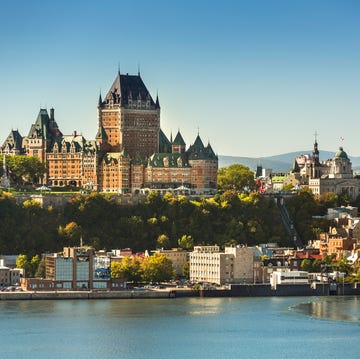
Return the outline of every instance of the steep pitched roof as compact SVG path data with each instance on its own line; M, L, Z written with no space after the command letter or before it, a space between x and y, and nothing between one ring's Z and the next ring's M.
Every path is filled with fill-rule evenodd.
M135 100L139 99L144 100L150 100L150 106L155 107L155 103L152 98L150 94L142 80L139 74L137 75L121 75L119 71L112 85L105 98L103 103L108 103L112 100L114 104L126 105L129 103L129 99ZM100 103L100 97L99 100Z
M213 159L217 159L211 147L206 149L199 135L197 135L194 144L190 146L187 152L189 160L194 160Z
M300 168L298 163L296 159L295 159L292 165L291 170L292 173L298 173L300 172Z
M166 136L162 130L160 128L159 135L159 152L162 153L171 153L171 143Z
M173 144L182 146L186 146L185 141L184 141L182 136L180 132L181 131L178 131L176 136L173 142Z
M49 129L49 123L50 121L48 113L46 109L40 109L39 113L35 122L31 127L28 136L29 138L40 137L44 139L49 139L51 136Z
M98 130L95 138L98 139L102 139L106 140L108 137L105 130L102 125L98 128Z
M2 151L18 151L21 153L23 149L22 146L23 138L18 131L19 130L12 130L6 139L1 147Z
M149 158L148 165L152 166L153 167L166 167L175 168L182 167L180 168L186 167L190 167L189 163L185 154L179 153L155 153Z
M208 154L209 158L214 159L216 159L217 161L218 158L214 151L213 150L209 142L206 148L206 150Z

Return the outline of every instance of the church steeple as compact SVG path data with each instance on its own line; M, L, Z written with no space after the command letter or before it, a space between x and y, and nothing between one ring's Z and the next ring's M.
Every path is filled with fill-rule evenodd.
M317 139L317 135L318 135L316 131L314 135L315 137L315 139L313 151L313 162L315 166L321 165L320 164L319 157L319 153Z

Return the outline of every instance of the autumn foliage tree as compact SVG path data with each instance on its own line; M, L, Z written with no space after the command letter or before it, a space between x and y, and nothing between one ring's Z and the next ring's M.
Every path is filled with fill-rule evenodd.
M168 281L175 277L175 273L172 266L172 262L164 255L160 253L156 253L151 256L144 258L141 263L141 268L142 280L149 283L152 283Z

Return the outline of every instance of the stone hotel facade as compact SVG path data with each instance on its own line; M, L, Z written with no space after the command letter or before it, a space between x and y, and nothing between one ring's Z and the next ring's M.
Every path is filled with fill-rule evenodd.
M118 74L104 99L100 93L97 109L97 132L94 140L87 140L75 131L70 135L63 135L55 121L54 108L50 109L50 115L46 109L41 109L35 122L30 128L28 135L24 137L16 130L12 130L0 149L1 154L36 156L46 164L47 172L42 183L56 187L64 187L69 186L97 191L121 193L146 193L153 190L163 193L167 191L186 193L203 194L216 192L218 159L210 144L204 145L198 134L193 144L187 148L179 130L174 139L169 140L160 128L160 106L158 96L154 102L140 75Z

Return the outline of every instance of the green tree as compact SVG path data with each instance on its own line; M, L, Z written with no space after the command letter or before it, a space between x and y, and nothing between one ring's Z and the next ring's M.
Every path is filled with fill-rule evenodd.
M16 268L19 268L24 269L25 273L25 277L29 278L34 277L35 274L39 266L41 259L39 255L37 255L33 256L31 260L29 262L28 256L25 254L21 254L17 257L16 262Z
M188 260L183 266L182 270L182 274L185 278L189 279L190 275L190 263Z
M121 273L123 274L121 275L129 281L138 282L141 278L141 270L140 272L141 263L140 259L136 257L124 257L122 260L118 269L120 274Z
M319 259L315 259L312 264L312 271L318 273L322 271L322 261Z
M185 234L180 238L178 239L178 243L179 247L180 247L185 250L192 250L194 246L194 240L191 235L187 235Z
M168 249L170 246L170 242L169 238L166 234L162 234L158 236L157 240L157 244L158 248Z
M333 262L333 267L337 269L339 272L344 273L346 274L344 275L348 275L353 272L353 271L352 267L350 263L346 258L346 257L343 256L338 259L338 260Z
M306 259L302 260L301 264L301 268L303 271L312 272L312 263L310 259Z
M19 268L24 270L24 277L31 277L31 267L30 263L26 254L21 254L17 257L16 262L16 268Z
M72 221L67 224L64 228L60 227L59 230L59 234L63 235L68 241L69 246L70 245L75 245L80 243L80 239L82 235L82 228L76 222Z
M37 278L45 278L46 274L46 266L45 261L43 258L39 263L35 272L34 276Z
M175 272L172 266L172 261L170 260L164 255L160 253L155 253L153 256L147 257L142 260L141 267L142 278L144 282L151 283L168 281L174 278Z
M46 172L45 164L40 161L38 157L28 156L7 156L6 158L7 164L12 182L18 185L24 184L25 182L38 183L40 178L42 178Z
M254 178L254 173L247 167L243 165L239 164L234 164L227 167L223 167L218 170L218 177L217 179L218 183L218 187L220 191L234 190L238 192L249 192L255 190L256 184Z
M39 265L41 262L41 257L38 255L34 255L36 256L33 256L30 262L31 270L31 276L34 277L36 272L37 272Z

